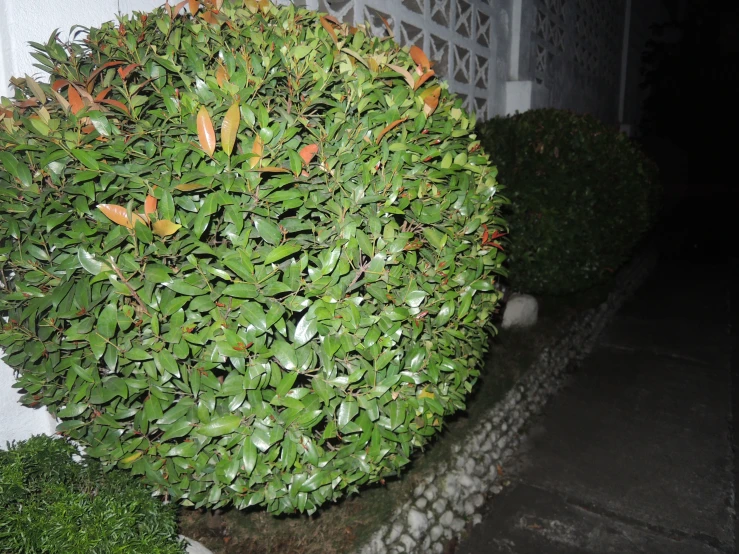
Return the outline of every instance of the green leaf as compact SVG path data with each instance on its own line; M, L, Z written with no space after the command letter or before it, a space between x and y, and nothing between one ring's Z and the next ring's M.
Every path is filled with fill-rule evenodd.
M299 347L311 340L317 332L317 324L316 315L309 310L299 321L296 327L293 339L295 346Z
M272 245L275 245L281 242L283 236L278 226L267 219L255 217L253 221L258 233L264 240L266 242Z
M298 372L289 372L284 374L280 382L276 388L276 394L281 397L285 396L290 391L298 376Z
M190 296L196 296L208 293L209 292L207 289L203 289L187 283L182 280L172 280L161 283L168 288L180 294Z
M297 365L297 356L294 347L285 341L277 340L271 345L270 350L271 354L275 357L283 368L289 371L296 369Z
M164 442L171 439L178 438L188 435L194 426L192 422L182 419L173 423L167 427L162 427L165 432L159 439L160 442Z
M111 270L110 266L98 260L91 254L79 246L78 251L78 258L83 268L92 275L97 275L101 272Z
M429 243L437 250L442 250L446 243L447 235L431 227L424 227L423 232L424 236Z
M264 263L267 264L273 263L282 259L301 250L301 247L295 244L286 243L275 248L265 257Z
M405 303L411 307L415 308L421 305L423 301L427 295L427 293L421 290L415 290L409 292L405 297Z
M180 376L180 372L178 364L174 357L168 350L165 349L153 355L155 363L160 372L166 372L178 377Z
M258 298L258 289L253 285L240 283L227 286L223 291L224 296L236 298Z
M72 149L71 151L72 155L80 161L83 165L89 169L94 170L100 170L100 165L96 160L88 151L80 149Z
M97 330L102 337L109 339L114 336L117 326L117 307L113 304L107 304L103 309L98 317Z
M93 372L93 368L83 368L77 364L72 364L71 367L74 373L84 380L90 383L95 382L94 374Z
M56 416L60 418L71 418L76 417L83 413L88 407L86 404L68 404L63 408L56 412Z
M262 305L254 302L246 302L241 306L241 311L247 321L262 333L268 331L266 314Z
M197 427L197 433L209 437L215 437L225 435L233 432L240 426L242 419L240 415L228 415L213 419L208 423Z
M196 454L199 449L198 443L194 442L182 442L169 449L165 455L168 457L176 456L186 458L184 459L190 458Z

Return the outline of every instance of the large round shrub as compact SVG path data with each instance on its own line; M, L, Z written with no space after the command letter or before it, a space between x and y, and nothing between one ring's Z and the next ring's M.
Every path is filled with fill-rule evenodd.
M51 74L49 84L17 78L15 100L4 102L0 124L0 232L3 287L0 302L10 318L0 337L8 362L19 370L25 403L47 405L62 421L57 430L87 445L87 454L143 476L159 493L195 506L266 505L271 512L314 511L319 504L398 472L442 426L443 417L459 409L476 380L487 339L486 324L499 299L493 283L504 256L490 239L500 227L494 169L471 134L474 122L434 76L424 55L313 13L249 1L197 4L195 16L169 7L90 30L85 43L36 45L39 64Z
M493 119L481 125L480 138L499 171L498 178L504 186L511 202L507 220L513 237L508 245L510 282L514 287L527 292L557 294L575 292L600 283L627 259L655 216L658 200L658 183L655 166L624 135L611 129L593 117L555 109L530 110L511 117Z

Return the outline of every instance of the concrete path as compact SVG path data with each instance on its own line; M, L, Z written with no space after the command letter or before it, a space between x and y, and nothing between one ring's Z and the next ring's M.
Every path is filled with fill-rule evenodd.
M735 552L735 469L732 451L736 438L732 424L732 362L731 293L739 282L730 269L728 250L723 248L719 214L701 224L695 222L694 204L688 202L675 212L661 232L662 256L655 273L616 317L572 381L531 428L519 459L508 469L511 485L489 502L485 517L458 546L455 554L632 554L729 554Z

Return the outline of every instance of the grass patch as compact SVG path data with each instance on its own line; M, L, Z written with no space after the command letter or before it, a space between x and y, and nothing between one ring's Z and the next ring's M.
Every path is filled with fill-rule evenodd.
M241 511L230 509L213 512L180 508L180 532L203 543L217 554L344 554L352 551L364 542L375 530L388 521L395 510L411 497L412 491L422 480L428 469L450 458L452 449L476 423L518 380L532 365L542 349L556 341L568 328L574 317L586 310L598 306L606 297L610 289L608 284L575 295L539 298L539 322L531 329L502 331L492 339L487 361L465 411L448 419L446 429L432 445L415 456L409 470L397 479L363 490L360 494L323 507L315 515L272 516L262 510Z

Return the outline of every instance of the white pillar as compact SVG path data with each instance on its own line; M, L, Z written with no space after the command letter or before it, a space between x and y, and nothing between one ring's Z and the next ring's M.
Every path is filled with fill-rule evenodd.
M519 81L520 56L521 32L522 6L522 0L512 0L511 7L511 22L509 66L509 81Z
M511 31L510 35L509 76L505 86L505 114L510 115L531 109L532 103L533 85L532 81L520 81L520 55L522 35L522 0L511 0Z

